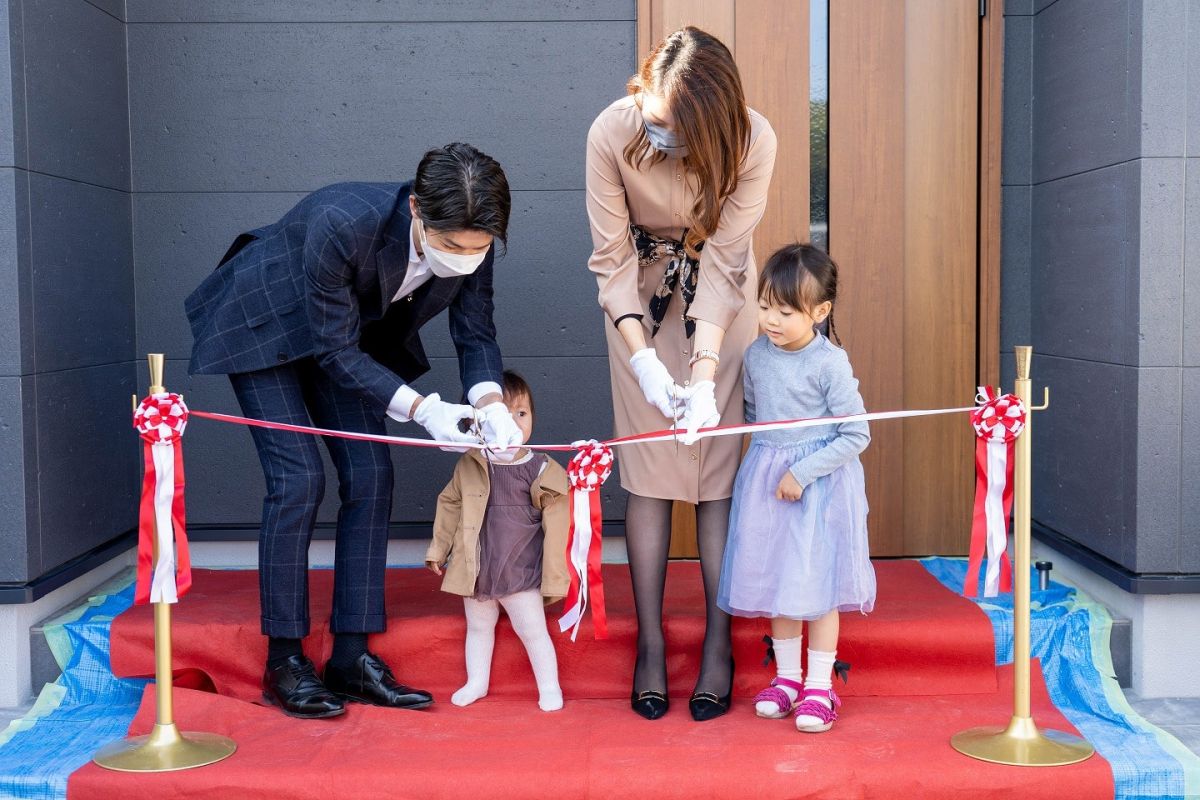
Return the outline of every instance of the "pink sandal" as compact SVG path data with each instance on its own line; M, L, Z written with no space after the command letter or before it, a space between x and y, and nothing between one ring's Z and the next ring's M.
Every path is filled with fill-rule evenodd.
M828 731L838 716L836 709L841 706L841 701L833 690L813 689L805 689L801 701L795 707L793 713L796 718L797 731L816 733ZM830 706L815 699L809 698L824 697L830 701ZM817 721L801 723L801 717L808 717Z
M795 690L798 696L803 692L803 684L787 678L777 677L771 681L769 686L758 693L753 700L756 705L760 702L772 702L780 709L774 714L765 714L756 710L757 716L772 719L780 719L786 717L793 709L794 702L785 690L779 687L784 686Z

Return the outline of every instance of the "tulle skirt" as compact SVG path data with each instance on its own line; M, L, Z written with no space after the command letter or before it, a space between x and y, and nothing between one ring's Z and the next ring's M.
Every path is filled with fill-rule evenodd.
M799 502L776 500L775 490L791 464L826 445L828 440L812 440L786 445L752 442L737 474L732 503L729 532L717 601L726 612L739 616L783 617L800 620L814 620L833 610L870 612L873 608L876 590L875 574L870 560L866 521L868 512L863 469L857 458L806 487Z

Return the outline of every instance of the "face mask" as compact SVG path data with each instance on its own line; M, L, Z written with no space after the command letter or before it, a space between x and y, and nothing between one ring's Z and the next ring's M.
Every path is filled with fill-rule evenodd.
M654 148L668 156L676 158L683 158L687 156L688 150L683 138L677 133L643 119L646 132L651 144Z
M486 258L488 250L475 254L457 254L436 249L430 245L426 236L423 224L420 225L420 240L424 254L434 275L440 278L462 277L472 274Z

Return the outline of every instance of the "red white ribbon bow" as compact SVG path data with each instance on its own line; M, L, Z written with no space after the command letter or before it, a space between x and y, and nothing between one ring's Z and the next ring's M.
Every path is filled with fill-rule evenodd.
M1000 395L994 387L979 387L976 401L979 405L971 414L972 424L977 436L976 459L977 479L970 552L963 594L972 597L976 595L985 549L988 561L984 584L984 597L990 597L1012 590L1012 570L1007 553L1007 521L1011 513L1013 499L1014 443L1024 430L1028 410L1019 398L1011 394Z
M133 424L144 442L145 471L140 504L138 558L135 603L174 603L190 589L192 579L185 526L184 475L181 439L190 413L179 395L165 392L152 395L143 400L134 414ZM158 560L154 562L155 543L157 547Z
M571 630L571 640L575 640L590 598L595 639L607 639L607 629L601 566L601 553L602 521L599 490L611 473L615 457L609 447L594 440L574 443L579 449L567 468L570 489L571 523L568 538L566 555L570 584L564 606L565 610L559 621L561 631Z

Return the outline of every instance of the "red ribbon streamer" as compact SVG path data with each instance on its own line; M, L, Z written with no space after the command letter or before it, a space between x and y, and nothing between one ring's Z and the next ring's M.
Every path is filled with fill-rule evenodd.
M964 586L964 596L977 597L979 578L986 553L987 535L987 519L985 509L988 483L987 466L988 442L978 438L975 452L976 472L977 477L968 565ZM1010 442L1006 462L1006 481L1003 497L1003 514L1005 520L1009 519L1012 510L1014 465L1013 446ZM1001 556L999 579L999 592L1012 592L1012 570L1010 561L1006 552Z
M602 556L602 518L599 491L589 491L588 495L592 532L588 561L590 604L595 639L602 640L608 638L603 581L601 572Z
M160 482L166 478L155 468L154 447L170 447L173 472L169 521L174 548L174 579L176 600L186 594L192 584L190 557L186 533L185 480L182 447L182 435L185 429L189 412L180 395L163 392L145 398L134 413L134 426L143 440L144 473L139 511L139 528L135 604L152 603L155 565L154 552L158 524L155 501Z
M1023 431L1028 411L1019 398L1012 394L1001 395L994 387L979 387L977 402L981 405L972 412L972 423L977 436L975 459L977 480L972 522L971 542L963 590L964 596L977 597L980 573L987 553L989 539L1003 537L1007 543L1007 522L1011 514L1013 499L1015 441ZM988 504L992 481L989 466L993 448L1004 448L1004 481L1000 501L1000 513L989 519ZM1012 567L1005 547L999 554L998 586L994 588L1000 592L1012 591ZM989 523L1000 526L997 530L989 530Z

